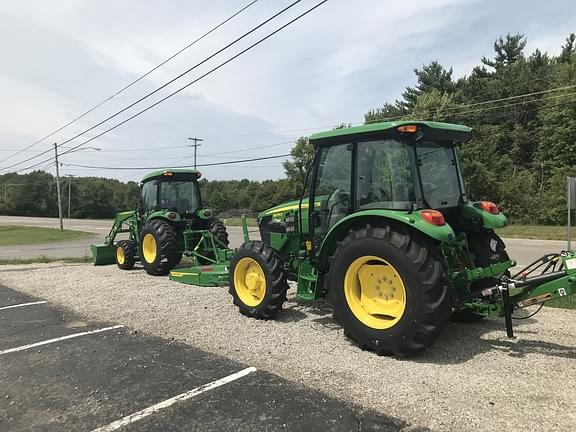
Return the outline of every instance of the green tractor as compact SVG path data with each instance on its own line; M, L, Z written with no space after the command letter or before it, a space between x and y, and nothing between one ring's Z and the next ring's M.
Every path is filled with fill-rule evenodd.
M103 245L92 245L92 251L96 265L117 264L120 269L130 270L138 259L148 273L155 276L166 275L179 263L183 255L194 258L196 266L205 266L205 272L212 265L220 265L228 261L231 251L228 247L228 235L225 227L221 221L214 217L211 210L203 208L198 180L202 174L192 169L165 169L152 172L145 176L140 185L140 195L137 210L118 213L111 230ZM119 233L127 233L129 238L124 240L114 241Z
M342 325L345 334L363 347L381 354L410 355L430 346L449 319L474 320L491 315L504 316L509 337L513 337L512 314L514 310L576 293L576 256L570 252L547 255L513 278L508 270L516 264L507 255L504 243L494 230L505 226L506 218L492 202L472 202L467 199L455 148L471 139L471 129L465 126L434 122L410 121L406 122L388 122L335 130L313 135L309 140L315 148L315 156L300 200L286 203L262 212L258 217L261 241L251 241L244 222L244 243L231 259L229 285L234 304L248 317L270 319L282 308L290 280L297 282L297 298L310 301L325 297L332 303L336 320Z

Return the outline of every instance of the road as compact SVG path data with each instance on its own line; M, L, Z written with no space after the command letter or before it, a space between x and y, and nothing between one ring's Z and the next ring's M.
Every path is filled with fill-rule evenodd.
M101 242L112 226L112 220L101 220L65 219L64 224L65 228L96 233L94 237L78 241L39 245L14 246L2 248L0 252L0 259L21 258L28 258L40 256L59 257L80 257L90 255L90 243ZM546 253L557 252L566 249L566 242L559 241L518 239L504 239L510 256L517 261L519 267L527 265ZM44 218L0 216L0 225L22 225L59 228L58 218ZM238 247L242 242L242 231L240 227L228 227L231 247ZM255 232L253 236L259 236Z
M104 237L108 234L112 226L113 220L104 220L64 219L64 229L84 231L94 233L94 236L80 240L48 244L32 245L21 245L5 247L0 249L0 259L21 259L45 256L53 258L79 257L90 256L90 244L103 242ZM20 225L53 228L59 228L59 220L54 218L19 217L15 216L0 216L0 225ZM240 227L228 227L229 236L231 247L239 247L243 241L242 230Z
M198 430L209 431L295 430L304 431L345 431L356 430L371 431L401 431L405 423L330 397L320 392L291 382L250 366L167 339L145 335L117 323L85 321L71 312L0 285L0 385L2 396L0 400L0 430L29 431L93 430L98 432L115 430L162 431Z

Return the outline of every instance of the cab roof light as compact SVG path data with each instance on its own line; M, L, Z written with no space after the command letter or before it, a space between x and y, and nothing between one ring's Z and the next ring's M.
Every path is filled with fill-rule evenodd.
M165 176L170 177L174 175L174 173L170 171L165 171L167 172L163 172L163 176Z
M405 133L416 133L417 131L417 126L415 125L402 125L404 126L399 126L397 129L398 132Z
M480 202L480 208L485 211L494 215L498 215L500 213L499 209L495 203L488 201L484 201Z
M197 172L196 175L198 179L202 177L202 173L201 172Z
M444 217L442 213L436 210L428 209L427 210L423 210L419 213L425 221L431 224L438 226L442 226L446 224L445 218Z

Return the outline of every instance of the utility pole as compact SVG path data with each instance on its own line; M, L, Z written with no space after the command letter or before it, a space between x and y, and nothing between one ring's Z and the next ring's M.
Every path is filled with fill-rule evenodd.
M56 173L57 195L58 207L59 215L60 231L63 231L63 225L62 206L61 197L60 184L59 171L58 148L57 143L54 143L55 158L56 168Z
M197 167L197 148L202 145L198 143L203 141L204 140L196 137L190 137L187 139L195 142L190 146L194 147L194 169L198 168Z

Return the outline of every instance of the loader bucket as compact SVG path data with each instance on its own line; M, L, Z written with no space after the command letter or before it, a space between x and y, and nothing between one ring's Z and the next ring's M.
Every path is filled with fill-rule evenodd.
M91 250L94 260L94 265L109 265L115 263L115 257L114 255L115 249L113 245L99 244L91 244Z
M175 269L171 271L169 276L171 280L186 284L209 287L224 286L228 284L228 279L229 269L228 264L213 264L211 265L195 266Z

